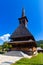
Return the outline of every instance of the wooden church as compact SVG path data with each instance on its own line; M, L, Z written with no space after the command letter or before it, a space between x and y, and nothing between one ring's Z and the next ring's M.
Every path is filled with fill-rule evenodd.
M19 17L19 25L17 29L12 33L10 37L11 41L10 40L9 44L12 45L12 46L11 50L15 51L14 50L27 52L32 51L34 52L34 50L35 52L37 47L36 42L33 36L27 28L26 26L28 22L28 20L26 16L25 17L25 12L23 8L22 10L22 15L20 19Z

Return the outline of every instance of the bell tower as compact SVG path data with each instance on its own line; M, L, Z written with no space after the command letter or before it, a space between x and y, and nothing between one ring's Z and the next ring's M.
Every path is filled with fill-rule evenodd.
M25 11L23 7L22 10L22 15L20 19L19 17L19 23L24 25L25 27L27 24L28 20L26 16L25 15Z

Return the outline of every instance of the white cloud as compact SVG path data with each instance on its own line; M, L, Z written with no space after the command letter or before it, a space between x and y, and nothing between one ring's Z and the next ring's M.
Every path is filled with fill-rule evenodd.
M10 34L5 34L1 36L0 35L0 40L4 41L2 42L9 41Z

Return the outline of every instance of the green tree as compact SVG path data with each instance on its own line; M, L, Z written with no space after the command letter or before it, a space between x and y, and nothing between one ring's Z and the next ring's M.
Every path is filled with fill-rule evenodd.
M12 45L9 45L8 42L4 42L3 45L3 50L6 51L10 50L12 47Z
M43 40L39 40L38 42L37 40L37 46L43 48Z
M40 44L40 47L43 48L43 44Z
M2 45L0 45L0 51L2 51Z

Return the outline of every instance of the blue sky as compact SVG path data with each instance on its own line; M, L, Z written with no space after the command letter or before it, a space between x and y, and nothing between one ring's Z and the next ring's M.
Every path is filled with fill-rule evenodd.
M22 14L22 7L26 8L25 9L25 13L28 19L28 28L33 35L36 40L43 40L43 0L0 0L0 44L7 40L8 40L8 38L14 30L18 27L19 23L18 18L20 18ZM5 39L2 39L3 38Z

